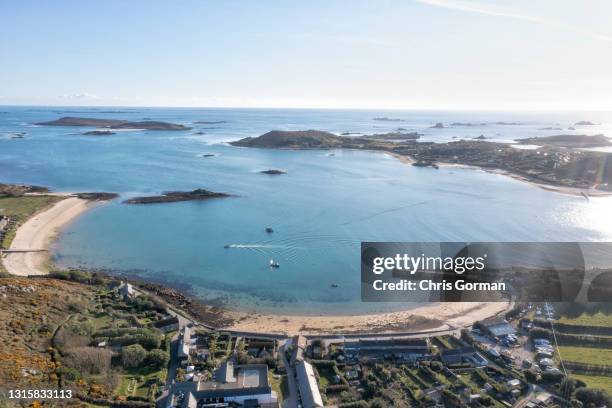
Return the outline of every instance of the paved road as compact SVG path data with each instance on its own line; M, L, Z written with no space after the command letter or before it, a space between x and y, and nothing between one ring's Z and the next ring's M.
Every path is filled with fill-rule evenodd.
M170 361L168 367L168 371L166 381L166 386L169 387L175 382L176 374L179 362L178 357L178 353L179 335L177 332L173 337L170 343Z
M286 346L291 342L287 342L278 350L281 354L286 372L288 381L289 395L282 403L283 408L297 408L298 404L298 390L297 383L295 375L295 371L287 359L286 354Z

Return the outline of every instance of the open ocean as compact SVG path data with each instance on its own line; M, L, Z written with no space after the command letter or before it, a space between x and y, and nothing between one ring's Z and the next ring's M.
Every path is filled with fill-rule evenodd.
M361 151L285 151L230 147L226 142L279 129L295 130L314 129L336 132L383 133L401 128L425 134L420 141L447 141L484 136L509 143L515 138L561 134L612 134L612 117L601 113L528 113L326 110L150 108L0 107L0 182L24 183L48 186L57 191L105 191L121 193L121 199L94 208L71 224L60 236L53 248L54 261L63 266L110 269L190 288L204 299L219 301L236 308L289 313L333 313L370 312L402 308L399 304L361 303L360 294L359 246L361 241L612 241L612 197L586 199L547 191L508 177L466 168L418 168L404 164L387 154ZM123 131L111 136L82 136L87 128L37 126L31 124L64 116L170 121L195 127L185 132ZM199 188L230 193L238 197L205 201L146 205L120 204L125 198L171 190L189 190ZM468 122L479 125L436 129L428 128L436 123ZM286 170L287 175L271 176L258 173L271 167ZM582 119L601 124L594 126L576 126L575 132L566 129ZM374 121L375 117L399 118L402 122ZM279 269L268 268L270 257L281 263ZM12 132L27 132L24 139L11 139ZM263 231L268 225L276 231L272 235ZM197 121L222 122L209 124L193 124ZM211 152L215 157L201 157Z

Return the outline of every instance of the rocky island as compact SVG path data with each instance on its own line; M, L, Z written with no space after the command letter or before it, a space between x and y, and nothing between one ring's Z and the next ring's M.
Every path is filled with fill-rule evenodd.
M93 131L89 131L82 133L82 135L95 136L104 136L113 135L116 133L109 130L95 130Z
M508 144L483 140L462 140L445 143L419 142L414 139L388 139L386 135L368 135L356 137L341 137L325 131L309 130L307 131L272 131L258 137L249 137L230 143L235 146L267 148L318 149L333 149L340 148L385 151L396 155L411 158L419 166L436 167L440 163L456 164L474 166L489 170L500 170L514 176L541 184L582 189L596 189L608 192L612 191L612 154L603 152L587 151L559 146L552 143L537 149L517 149ZM597 138L596 141L603 143L603 139Z
M405 120L398 118L380 117L376 117L372 119L376 121L394 122L401 122Z
M162 195L152 196L134 197L124 201L124 203L131 204L149 204L162 203L186 201L205 200L209 199L231 197L232 195L224 193L214 192L204 189L196 189L191 191L174 191L164 192Z
M349 137L350 136L338 136L329 132L316 130L294 131L286 131L274 130L257 137L249 137L229 143L234 146L247 147L272 148L303 149L323 149L346 148L362 149L385 150L407 141L414 141L420 137L420 134L413 132L408 133L398 132L392 132L381 134L366 135Z
M591 136L587 135L559 135L543 137L536 137L517 139L516 141L522 144L542 145L571 148L582 148L603 147L612 146L610 139L602 134L601 134Z
M275 169L267 169L269 170L264 170L259 173L270 175L279 175L286 174L287 172L283 170Z
M81 199L82 199L90 201L105 201L112 200L120 196L116 193L102 192L86 192L84 193L79 193L75 194L75 196Z
M144 121L133 121L113 119L81 118L82 117L63 117L56 120L36 123L36 125L51 126L86 126L113 129L132 129L155 130L166 130L171 131L190 130L191 128L183 125L165 122L148 120Z

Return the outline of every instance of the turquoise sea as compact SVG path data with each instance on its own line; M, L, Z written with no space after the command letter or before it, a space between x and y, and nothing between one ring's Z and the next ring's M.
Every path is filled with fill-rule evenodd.
M425 133L422 140L443 141L484 136L510 143L514 138L565 133L610 134L612 118L601 113L544 113L324 110L129 108L0 107L0 182L17 182L49 186L56 191L107 191L121 193L121 199L96 207L68 226L53 248L53 258L61 266L94 268L138 275L190 289L203 298L238 308L291 313L341 313L391 310L403 305L360 302L359 246L361 241L612 241L612 198L584 198L552 193L502 175L467 168L415 168L383 153L356 151L282 151L230 147L226 142L248 136L257 136L273 129L317 129L335 132L383 133L400 127ZM82 136L86 128L37 126L32 124L64 116L165 120L195 127L188 132L123 131L111 136ZM238 197L206 201L139 206L120 203L127 197L198 188L231 193ZM436 123L469 122L477 126L457 126L441 129L430 129ZM272 167L288 171L284 176L267 176L258 172ZM595 121L598 125L566 130L580 120ZM268 268L270 257L280 262L279 269ZM27 132L23 139L10 138L13 132ZM397 118L403 121L375 121L375 117ZM264 231L268 225L276 231L270 235ZM197 121L218 122L199 125Z

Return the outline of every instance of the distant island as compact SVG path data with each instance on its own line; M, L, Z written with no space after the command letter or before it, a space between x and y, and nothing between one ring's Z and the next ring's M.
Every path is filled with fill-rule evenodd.
M114 129L133 129L156 130L166 130L173 131L190 130L191 128L183 125L165 122L148 120L146 121L132 121L113 119L81 118L80 117L63 117L56 120L36 123L36 125L51 126L87 126Z
M197 121L193 123L198 124L218 124L227 123L227 122L222 120L218 121L207 121L201 120L203 121Z
M401 122L405 120L398 118L380 117L376 117L372 120L379 121L396 122Z
M508 144L483 140L462 140L445 143L419 142L415 139L403 139L393 134L367 135L356 137L341 137L325 131L312 130L300 131L281 131L275 130L256 137L249 137L229 143L235 146L264 148L319 149L332 149L341 148L385 151L400 156L408 157L420 166L435 167L440 163L468 165L493 170L501 170L524 179L542 184L583 189L595 189L612 192L612 177L611 154L603 152L587 151L565 147L584 147L585 143L601 145L610 141L601 135L585 140L585 136L562 135L562 141L553 138L535 138L523 139L518 143L546 142L544 147L537 149L517 149Z
M458 122L455 122L451 123L451 126L462 127L485 126L488 124L486 123L474 123L466 122L468 123Z
M287 172L283 170L275 169L267 169L269 170L264 170L259 173L270 175L279 175L286 174Z
M205 200L209 199L231 197L232 195L224 193L214 192L204 189L197 189L190 191L175 191L165 192L161 195L154 196L134 197L124 201L124 203L131 204L149 204L162 203L186 201Z
M578 121L580 122L576 122L575 125L580 126L592 126L599 125L590 121Z
M113 135L116 133L109 130L95 130L93 131L89 131L82 133L82 135L97 136L102 136Z
M602 134L601 134L591 136L587 135L559 135L543 137L536 137L517 139L516 141L522 144L547 145L551 146L573 148L582 148L603 147L612 146L610 139Z

